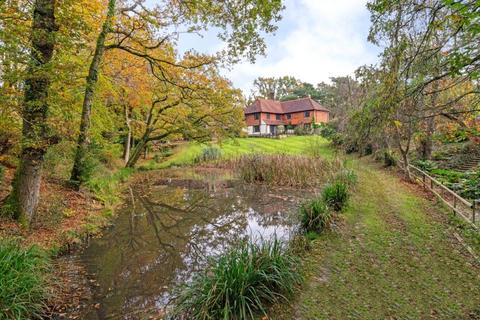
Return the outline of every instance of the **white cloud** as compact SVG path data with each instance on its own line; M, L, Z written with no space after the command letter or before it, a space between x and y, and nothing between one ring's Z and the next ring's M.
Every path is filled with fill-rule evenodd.
M366 0L287 0L283 20L275 37L269 36L267 40L268 48L268 54L266 58L260 57L254 65L244 62L237 65L230 71L226 71L225 75L231 79L236 86L244 90L246 94L250 93L251 85L254 79L260 76L277 76L290 75L314 84L323 81L328 81L329 77L350 74L360 65L374 63L377 59L377 49L367 43L367 37L369 25L369 14L365 7Z

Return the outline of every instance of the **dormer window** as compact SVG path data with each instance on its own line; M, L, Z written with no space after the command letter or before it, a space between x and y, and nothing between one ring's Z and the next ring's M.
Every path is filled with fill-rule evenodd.
M270 119L270 113L267 113L266 116L267 119Z
M260 118L260 113L254 113L254 118L255 120L259 120Z
M276 114L276 120L281 120L281 115L280 114Z
M305 111L304 114L305 119L306 118L310 117L310 111Z

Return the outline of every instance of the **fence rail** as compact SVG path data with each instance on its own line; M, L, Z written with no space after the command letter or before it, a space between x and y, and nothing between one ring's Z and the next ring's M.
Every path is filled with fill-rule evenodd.
M423 185L424 188L427 189L437 196L447 206L457 215L464 219L468 223L472 225L475 229L479 230L480 210L480 200L474 200L470 202L460 196L424 171L412 165L408 165L416 181Z

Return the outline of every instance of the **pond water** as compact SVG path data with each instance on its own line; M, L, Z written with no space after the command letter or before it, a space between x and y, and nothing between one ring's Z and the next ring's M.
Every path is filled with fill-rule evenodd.
M79 257L81 262L92 276L92 287L94 299L82 319L94 320L109 319L145 319L146 315L161 315L169 305L175 287L189 280L194 272L204 267L208 256L220 253L230 246L249 237L260 237L267 238L275 235L281 238L288 238L294 224L294 216L299 204L305 196L303 191L287 189L274 189L264 186L245 185L217 172L188 172L170 171L170 178L168 173L132 187L130 199L120 213L113 227L106 231L102 237L91 241L90 245Z

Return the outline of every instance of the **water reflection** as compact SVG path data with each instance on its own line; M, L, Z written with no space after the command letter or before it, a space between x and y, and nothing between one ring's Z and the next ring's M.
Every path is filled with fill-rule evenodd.
M279 237L288 237L292 223L291 213L297 209L300 194L291 190L273 191L268 188L222 181L200 180L183 180L176 178L155 183L150 186L138 186L132 190L132 197L126 209L119 216L115 223L115 227L110 230L100 239L95 239L82 255L82 259L91 273L95 274L95 302L100 304L85 316L85 319L140 319L142 314L161 310L168 305L172 290L176 285L188 280L194 272L205 265L207 256L222 252L229 246L251 236L269 237L275 233Z

